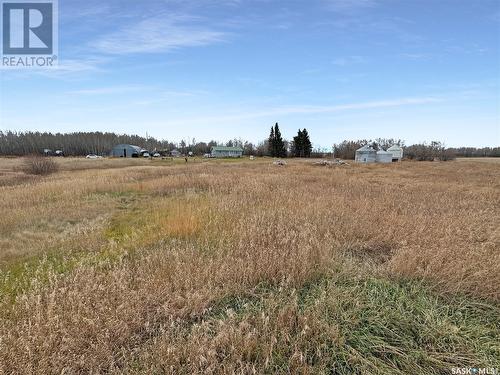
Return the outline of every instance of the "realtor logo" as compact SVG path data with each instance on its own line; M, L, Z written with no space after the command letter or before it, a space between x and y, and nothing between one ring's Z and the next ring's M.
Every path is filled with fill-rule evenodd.
M9 0L1 0L2 22L2 67L42 67L53 66L57 60L57 0L33 0L29 1Z

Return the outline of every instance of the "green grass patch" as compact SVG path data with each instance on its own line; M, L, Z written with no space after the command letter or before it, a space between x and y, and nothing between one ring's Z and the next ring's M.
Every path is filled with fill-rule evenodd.
M135 201L141 197L131 192L111 193L118 201L118 209L123 206L124 210L117 210L105 228L95 233L96 239L95 248L89 249L84 248L72 242L68 245L64 244L41 255L21 259L0 268L0 304L11 305L19 295L38 286L45 286L53 278L70 272L79 266L94 267L107 269L117 264L125 257L136 256L137 250L143 248L147 248L161 240L184 239L195 238L200 226L197 219L198 213L184 210L184 206L191 210L203 202L199 200L189 201L179 201L172 199L158 199L146 205L140 206Z
M261 373L282 374L301 372L306 368L308 373L349 374L450 374L453 367L498 367L500 330L499 326L500 316L498 306L461 296L438 296L419 281L394 281L377 278L354 279L345 275L313 280L298 290L271 286L256 289L251 297L231 295L217 301L205 316L184 334L187 346L199 341L199 334L209 337L230 337L206 349L210 353L216 352L221 359L221 366L234 364L236 360L249 364ZM232 353L249 353L242 357L231 357ZM248 336L248 341L239 338ZM247 345L253 348L250 353Z
M73 269L76 264L76 259L68 256L57 250L53 250L41 256L34 257L13 263L4 269L0 271L0 303L13 303L18 295L27 290L32 288L37 285L44 285L48 283L52 277L65 273Z
M499 329L500 313L498 306L460 296L440 297L431 292L425 285L417 281L406 281L398 282L373 278L358 280L345 278L340 280L324 279L314 287L307 285L299 294L302 305L301 314L318 321L319 326L334 327L338 335L333 340L327 335L322 338L325 354L329 359L325 362L313 356L310 360L311 365L321 362L324 367L342 374L366 373L395 374L421 373L430 374L449 374L452 367L496 367L500 356Z

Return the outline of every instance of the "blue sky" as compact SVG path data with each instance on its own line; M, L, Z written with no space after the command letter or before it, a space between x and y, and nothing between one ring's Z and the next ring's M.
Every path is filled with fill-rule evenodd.
M174 141L188 139L221 141L238 138L257 142L267 137L270 126L278 121L285 137L291 139L299 128L308 127L314 145L325 147L345 139L402 138L409 144L423 141L440 140L451 146L500 146L500 2L496 0L324 0L298 1L246 0L145 0L141 1L111 0L59 0L59 68L52 71L1 71L0 130L34 130L60 132L101 130L153 136Z

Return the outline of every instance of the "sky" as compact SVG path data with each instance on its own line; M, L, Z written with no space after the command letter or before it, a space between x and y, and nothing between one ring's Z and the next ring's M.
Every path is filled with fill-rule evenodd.
M175 0L59 0L59 67L51 70L0 70L0 130L69 132L80 131L108 131L154 137L169 140L223 141L238 138L257 143L267 137L271 126L278 121L284 138L291 139L299 128L307 128L316 147L328 148L345 139L398 138L409 144L438 140L449 146L500 146L500 1L496 0Z

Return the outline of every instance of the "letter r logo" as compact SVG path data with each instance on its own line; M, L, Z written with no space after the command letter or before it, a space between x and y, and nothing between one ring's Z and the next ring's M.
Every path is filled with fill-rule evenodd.
M2 22L3 44L3 55L51 55L53 52L54 38L54 9L51 1L39 2L27 2L7 1L2 3Z

